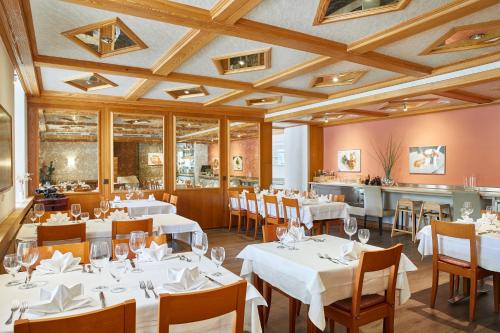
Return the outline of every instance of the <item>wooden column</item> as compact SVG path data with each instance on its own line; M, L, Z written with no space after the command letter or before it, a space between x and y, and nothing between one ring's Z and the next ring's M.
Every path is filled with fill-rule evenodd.
M265 122L261 122L260 133L260 184L261 188L267 188L272 182L272 123Z
M309 135L308 140L309 150L308 148L309 154L308 173L309 177L308 181L312 181L314 174L314 172L320 169L323 169L324 149L323 131L323 127L309 125Z

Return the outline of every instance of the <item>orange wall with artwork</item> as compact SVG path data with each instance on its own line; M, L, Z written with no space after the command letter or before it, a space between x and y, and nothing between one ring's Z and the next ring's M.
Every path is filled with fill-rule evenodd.
M333 170L338 170L337 161L337 151L345 149L361 149L361 175L383 176L383 171L374 153L374 145L384 145L391 135L394 140L402 142L402 154L394 168L392 176L396 182L405 183L463 185L464 177L468 175L476 175L478 186L491 186L500 187L500 106L486 106L474 108L417 116L392 119L330 127L324 129L324 169ZM444 175L432 175L410 174L408 156L409 147L446 145L446 166ZM340 173L347 178L355 178L360 174L348 173Z
M232 176L258 177L260 165L259 158L259 139L244 139L242 140L232 140L230 144L230 150L228 156L230 165L229 168L229 175ZM214 158L219 157L219 144L209 144L208 151L209 162L213 163ZM233 171L232 160L233 156L241 156L243 159L243 171Z

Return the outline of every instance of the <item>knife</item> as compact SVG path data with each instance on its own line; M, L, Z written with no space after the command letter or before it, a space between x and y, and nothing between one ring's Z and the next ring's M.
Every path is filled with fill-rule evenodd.
M100 291L99 296L101 303L101 307L104 308L106 307L105 297L103 291Z
M210 277L208 273L202 273L202 275L212 282L220 286L224 286L225 285L215 279L211 277Z

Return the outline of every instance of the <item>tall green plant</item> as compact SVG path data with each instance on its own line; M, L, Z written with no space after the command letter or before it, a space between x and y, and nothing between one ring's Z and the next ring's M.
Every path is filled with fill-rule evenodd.
M373 145L374 150L379 161L384 171L385 177L389 180L391 177L391 173L394 166L401 154L402 148L401 150L402 145L401 141L397 142L393 139L392 134L384 145L377 146Z

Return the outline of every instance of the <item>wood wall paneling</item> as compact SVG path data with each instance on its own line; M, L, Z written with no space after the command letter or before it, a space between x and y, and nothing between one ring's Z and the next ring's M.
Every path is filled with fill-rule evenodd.
M310 125L309 128L308 138L309 150L309 155L308 162L309 160L308 169L309 181L312 181L315 171L323 169L323 162L324 158L323 154L324 152L323 129L322 127Z

